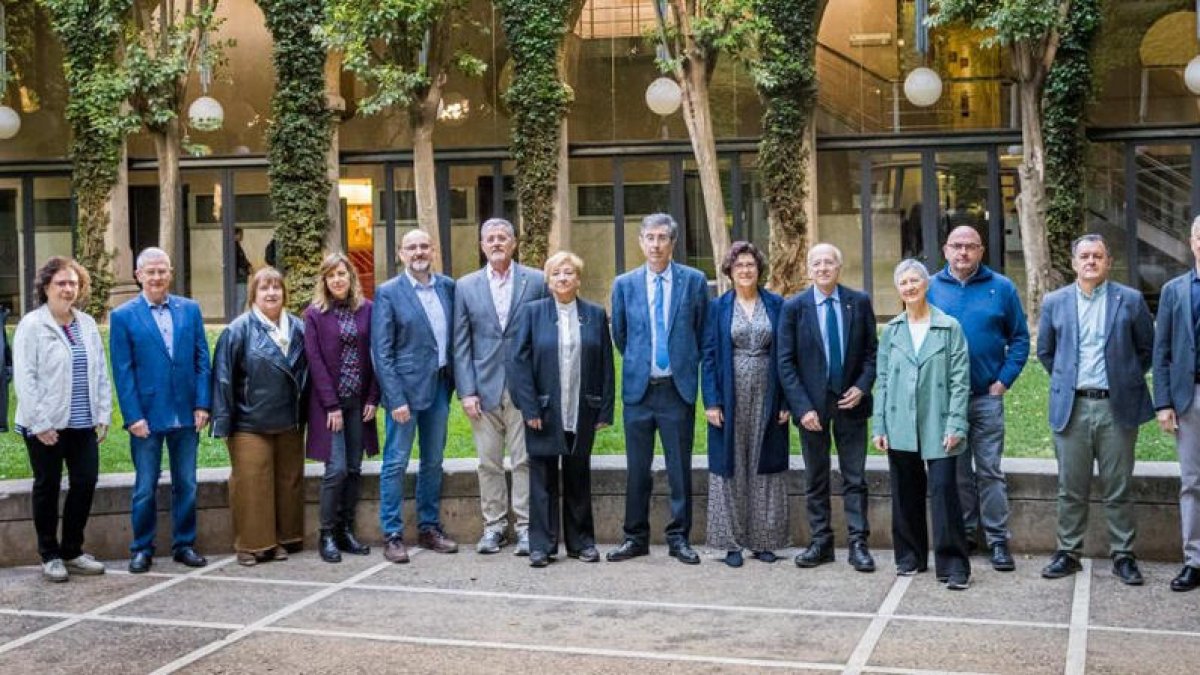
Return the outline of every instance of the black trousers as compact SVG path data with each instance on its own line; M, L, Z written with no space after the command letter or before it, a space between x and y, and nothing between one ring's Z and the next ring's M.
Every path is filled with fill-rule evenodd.
M868 491L865 476L865 467L867 435L865 419L850 417L842 411L835 411L830 418L822 420L822 431L813 433L800 426L800 431L806 478L806 506L812 543L831 548L835 540L831 525L831 443L836 442L843 490L843 503L849 539L866 541L870 533L868 518ZM831 408L836 409L837 395L831 392L827 396L832 399Z
M645 396L638 403L625 405L624 420L627 461L627 489L624 528L625 537L641 546L649 545L649 511L653 480L651 471L654 453L656 429L662 444L670 492L670 520L665 529L667 544L674 546L688 542L692 521L692 494L691 470L694 432L695 408L680 397L672 379L668 378L648 386Z
M941 578L957 574L970 575L970 566L957 486L957 457L947 457L927 461L927 468L919 452L888 451L892 500L892 534L896 565L923 570L927 568L929 548L929 530L926 515L927 492L932 520L936 575Z
M53 445L45 445L32 434L24 436L33 474L32 505L39 552L43 562L58 558L69 560L81 555L85 528L89 517L98 476L98 443L94 428L58 430L58 441ZM69 485L62 516L62 540L58 539L59 499L64 462L69 474Z
M343 416L343 431L331 435L330 459L326 462L320 490L320 528L328 530L344 527L353 529L356 509L361 489L361 468L364 451L364 433L375 433L375 427L373 423L368 426L362 421L363 407L359 400L342 400L340 406Z
M575 454L558 456L530 456L529 538L531 551L541 551L550 555L557 554L560 528L564 536L567 552L574 553L595 545L594 524L591 499L590 449L576 449ZM568 448L574 445L574 434L566 433Z

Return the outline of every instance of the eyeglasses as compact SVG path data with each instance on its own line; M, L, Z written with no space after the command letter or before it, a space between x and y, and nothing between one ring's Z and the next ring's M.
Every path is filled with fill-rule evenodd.
M945 246L954 251L959 251L972 252L982 248L981 244L973 243L949 243Z

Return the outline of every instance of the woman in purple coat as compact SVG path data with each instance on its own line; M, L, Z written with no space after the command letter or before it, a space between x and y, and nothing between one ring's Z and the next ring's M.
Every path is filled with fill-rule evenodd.
M378 439L374 422L379 393L369 352L372 303L364 298L350 259L340 252L326 256L321 266L312 304L304 312L306 352L312 389L308 409L307 457L326 463L320 494L320 556L327 562L341 562L341 552L363 555L369 554L369 547L359 542L354 535L354 517L360 490L362 454L375 455L378 451Z

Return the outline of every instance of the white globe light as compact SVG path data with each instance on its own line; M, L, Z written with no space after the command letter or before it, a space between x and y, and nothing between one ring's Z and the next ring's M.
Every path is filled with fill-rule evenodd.
M192 102L188 110L188 117L190 126L200 131L214 131L220 129L223 124L224 112L220 103L212 97L202 96Z
M910 72L904 82L904 93L909 102L918 107L927 107L935 104L942 94L943 84L939 75L931 69L926 67L919 67Z
M1184 75L1185 83L1189 91L1196 95L1200 95L1200 54L1189 62L1185 70Z
M20 129L21 125L21 120L17 112L9 106L4 105L0 105L0 140L7 140L16 136Z
M660 77L652 82L648 87L645 93L645 103L655 113L661 116L671 115L680 108L682 97L682 92L678 84L672 78Z

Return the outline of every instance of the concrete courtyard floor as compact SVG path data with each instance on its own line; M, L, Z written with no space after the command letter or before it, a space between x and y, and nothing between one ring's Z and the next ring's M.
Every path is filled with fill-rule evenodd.
M160 557L149 575L124 573L124 561L114 561L105 577L73 577L68 584L48 584L35 567L0 569L0 673L435 673L562 672L613 673L793 671L863 673L1197 673L1200 665L1200 592L1173 594L1167 585L1178 566L1145 563L1146 587L1124 587L1111 574L1106 560L1086 561L1083 574L1052 582L1038 577L1043 558L1018 557L1018 571L1001 575L977 557L970 590L950 593L929 572L915 577L895 577L889 552L877 551L878 573L854 573L839 550L838 563L811 570L796 569L789 556L771 565L748 559L742 569L727 568L710 551L700 566L683 566L656 546L650 556L623 563L586 564L563 558L546 569L532 569L508 550L482 557L465 544L457 555L442 555L415 549L410 565L384 562L377 546L369 557L347 556L343 564L325 564L310 550L284 561L243 568L227 555L212 555L209 567L194 571Z

